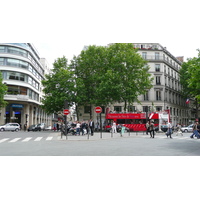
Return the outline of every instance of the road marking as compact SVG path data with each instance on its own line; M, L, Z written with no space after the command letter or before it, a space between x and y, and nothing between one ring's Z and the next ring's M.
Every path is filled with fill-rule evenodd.
M21 142L27 142L32 139L32 137L28 137L26 138Z
M17 141L21 139L22 138L16 138L8 142L12 142L12 143Z
M52 137L47 137L46 141L47 140L52 140L54 138Z
M10 139L11 138L3 138L5 139L1 139L0 142L1 143L6 141Z
M39 141L44 137L38 137L33 141Z

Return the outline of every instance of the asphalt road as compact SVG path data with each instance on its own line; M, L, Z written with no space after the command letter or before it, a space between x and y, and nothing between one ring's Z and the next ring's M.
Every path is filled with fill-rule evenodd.
M168 138L162 133L157 133L154 139L142 133L125 133L123 137L118 134L102 133L102 139L100 133L96 132L94 136L90 136L88 140L88 135L82 136L68 136L67 139L64 135L61 139L60 132L45 131L37 132L25 132L22 131L18 132L0 132L0 156L200 156L200 140L195 138L196 139L190 139L191 133L184 133L184 136L177 136L173 133L173 139Z

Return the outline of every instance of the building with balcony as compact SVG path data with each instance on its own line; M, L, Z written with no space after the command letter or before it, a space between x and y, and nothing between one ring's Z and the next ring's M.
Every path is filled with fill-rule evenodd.
M110 110L117 112L145 112L148 106L148 112L161 112L165 110L169 110L172 124L176 125L178 123L184 124L188 124L193 117L187 104L185 103L186 99L182 97L181 92L181 88L179 72L181 65L183 61L183 57L176 57L171 54L166 48L162 46L158 43L133 43L135 49L137 49L139 54L147 61L150 68L149 72L154 79L153 84L153 88L146 92L146 94L139 97L141 104L135 103L131 106L125 111L123 103L117 103L110 106ZM90 108L87 106L81 110L83 120L87 120L89 118L89 114ZM97 116L93 109L90 109L93 111L92 115L96 120ZM105 109L103 106L103 113L102 115L105 119Z
M43 94L41 81L44 79L44 75L50 72L48 64L46 60L39 57L39 54L33 44L29 43L0 43L0 70L3 76L3 82L7 85L8 89L7 94L3 97L8 103L7 107L1 108L0 125L8 122L16 122L23 125L27 123L28 126L33 124L44 123L51 126L52 116L48 116L40 107Z

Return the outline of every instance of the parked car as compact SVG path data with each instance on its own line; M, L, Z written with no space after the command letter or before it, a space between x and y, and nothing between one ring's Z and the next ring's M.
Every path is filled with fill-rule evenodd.
M52 130L52 126L48 125L50 126L45 127L46 132L47 131Z
M44 131L46 127L46 124L44 123L39 123L41 124L37 124L38 129L39 131L43 130Z
M0 131L14 131L18 132L20 129L20 125L17 123L8 123L4 125L1 125L0 127Z
M183 132L192 132L193 130L193 124L190 125L186 127L182 127L181 130Z
M38 131L39 129L40 128L36 125L31 125L30 127L29 125L28 132L31 131Z

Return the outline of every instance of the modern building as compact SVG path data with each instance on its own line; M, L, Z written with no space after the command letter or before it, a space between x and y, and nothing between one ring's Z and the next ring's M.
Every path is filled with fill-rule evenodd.
M47 61L39 56L39 54L33 44L29 43L0 43L0 70L3 76L4 85L5 83L8 87L8 91L4 98L8 103L7 107L1 108L0 113L0 125L9 122L16 122L22 125L24 125L26 122L28 126L33 124L44 123L48 125L52 125L52 116L48 116L40 107L43 94L41 81L44 79L44 75L50 72L50 70Z
M125 111L124 110L124 103L118 103L110 105L110 109L116 112L146 112L148 106L148 112L161 112L165 110L169 110L171 118L172 124L176 125L178 123L184 124L188 124L193 117L190 111L189 106L185 103L186 99L182 97L181 92L181 88L179 72L181 65L183 61L183 57L176 57L171 54L166 48L162 46L158 43L133 43L134 47L138 49L138 53L147 61L150 68L149 72L154 79L153 84L153 88L146 92L146 94L139 97L141 104L135 103ZM88 120L90 115L89 116L90 106L85 106L81 111L81 120ZM97 119L97 115L94 111L94 108L92 108L94 119ZM103 107L102 117L105 118L105 110L107 109Z

